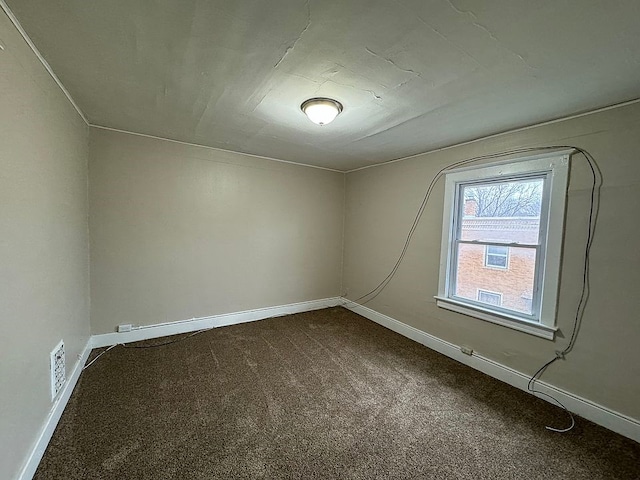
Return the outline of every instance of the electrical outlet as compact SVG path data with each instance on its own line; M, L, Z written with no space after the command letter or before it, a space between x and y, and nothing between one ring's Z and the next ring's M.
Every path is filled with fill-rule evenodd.
M117 326L117 332L121 333L124 332L129 332L132 330L133 326L132 324L121 324Z
M50 368L51 390L51 398L53 402L66 383L66 372L65 347L62 339L50 354Z
M471 356L473 353L473 349L469 347L463 346L460 347L461 352L467 355Z

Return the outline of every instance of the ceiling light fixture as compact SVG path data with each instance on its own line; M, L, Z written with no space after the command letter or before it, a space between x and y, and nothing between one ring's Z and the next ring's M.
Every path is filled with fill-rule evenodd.
M342 104L335 100L328 98L311 98L301 104L301 109L311 121L321 126L330 123L342 112L343 108Z

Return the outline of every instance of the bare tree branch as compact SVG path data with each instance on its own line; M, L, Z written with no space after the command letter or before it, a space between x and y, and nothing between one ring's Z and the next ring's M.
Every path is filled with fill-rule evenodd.
M472 187L465 187L465 200L474 200L477 206L476 216L483 217L540 216L543 180L519 180Z

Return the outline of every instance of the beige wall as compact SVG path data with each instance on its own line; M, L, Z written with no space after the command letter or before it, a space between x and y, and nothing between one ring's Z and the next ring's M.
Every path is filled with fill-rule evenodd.
M2 11L0 9L0 41L6 48L0 52L0 319L2 350L0 356L0 479L16 478L31 449L51 407L49 377L49 354L61 338L65 340L68 375L86 344L89 334L87 184L88 128Z
M640 103L489 139L346 175L342 174L216 150L97 129L89 130L4 14L0 18L0 137L0 324L3 332L0 375L0 478L16 478L52 406L49 394L49 351L63 338L67 348L68 374L89 337L89 219L91 250L91 329L95 334L111 332L118 323L151 324L336 296L345 288L353 299L375 286L392 268L430 177L442 166L467 157L515 148L556 143L574 144L590 150L600 162L605 178L598 229L592 253L592 293L576 348L566 361L553 365L543 380L619 412L640 420L640 354L635 341L640 337L636 298L640 288L640 250L634 247L640 232L636 209L640 202ZM386 290L367 306L452 343L471 346L477 353L529 374L566 344L579 295L588 203L588 171L583 160L576 155L571 173L559 314L560 335L556 343L436 308L433 298L437 290L444 185L438 184L399 272ZM90 181L87 200L87 157Z
M556 123L545 125L347 174L344 287L352 299L369 291L389 272L399 253L427 185L438 169L455 161L483 154L523 147L556 144L577 145L590 151L600 164L604 177L600 215L591 256L592 292L575 350L567 359L552 366L543 377L545 381L636 419L640 419L640 350L637 345L640 334L638 315L640 284L640 251L637 247L640 229L637 212L640 196L640 103ZM452 343L470 346L479 354L520 371L530 374L567 344L580 291L583 250L586 236L589 199L589 171L584 160L576 155L573 160L569 190L558 321L561 333L555 343L506 328L437 308L433 297L437 292L443 205L443 180L439 182L427 207L404 262L387 289L366 306Z
M111 332L121 323L146 325L336 296L340 294L344 189L344 174L173 142L92 128L90 146L91 318L93 334Z

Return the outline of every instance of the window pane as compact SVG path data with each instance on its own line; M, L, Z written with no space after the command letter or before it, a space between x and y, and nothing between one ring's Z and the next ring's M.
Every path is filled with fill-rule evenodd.
M507 268L508 264L508 259L509 247L487 245L486 248L485 262L485 266L495 267L500 268Z
M487 255L486 260L486 265L489 266L497 267L502 268L507 268L507 257L505 256Z
M485 245L458 244L458 252L456 278L456 284L453 289L455 296L492 305L499 305L495 301L491 302L485 292L501 295L500 307L520 313L532 314L532 304L535 274L536 250L532 248L509 247L509 259L506 268L497 268L487 267L485 263ZM494 256L500 258L506 261L506 256Z
M462 212L461 239L467 240L513 242L528 244L538 244L542 197L544 182L544 178L537 178L480 184L466 185L461 186Z
M478 301L489 304L493 305L500 306L502 302L502 295L482 290L478 290Z
M500 246L488 245L487 248L488 253L494 255L499 255L506 256L508 252L508 247Z

